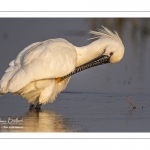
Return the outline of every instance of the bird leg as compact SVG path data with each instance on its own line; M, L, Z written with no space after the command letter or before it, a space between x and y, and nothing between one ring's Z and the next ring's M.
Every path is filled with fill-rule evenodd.
M29 111L33 111L31 110L35 109L34 106L34 104L30 104L29 109Z
M37 103L35 107L36 110L40 110L42 108L40 108L42 104L38 103Z

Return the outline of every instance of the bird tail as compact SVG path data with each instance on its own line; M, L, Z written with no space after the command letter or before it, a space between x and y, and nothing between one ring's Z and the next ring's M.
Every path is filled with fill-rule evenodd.
M11 66L7 69L6 69L5 73L0 81L0 95L2 95L8 92L8 89L7 89L9 82L14 75L20 67L19 66L15 66L14 64L14 60L8 64Z

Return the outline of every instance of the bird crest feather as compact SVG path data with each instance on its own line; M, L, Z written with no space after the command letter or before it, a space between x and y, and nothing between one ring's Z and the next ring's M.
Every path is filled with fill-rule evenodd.
M104 29L98 29L98 31L91 31L89 32L95 36L89 39L105 38L109 38L119 41L122 45L122 42L117 32L115 30L114 33L110 31L110 30L103 26L101 27Z

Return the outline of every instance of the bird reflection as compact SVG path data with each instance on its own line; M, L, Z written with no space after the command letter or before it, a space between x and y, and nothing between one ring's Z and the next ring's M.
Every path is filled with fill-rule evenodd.
M55 112L48 110L40 110L38 111L34 109L32 109L28 111L24 117L22 117L23 122L12 123L1 126L1 132L70 132L69 128L68 130L67 127L67 119L62 118L62 116L55 113ZM21 121L21 118L20 119Z

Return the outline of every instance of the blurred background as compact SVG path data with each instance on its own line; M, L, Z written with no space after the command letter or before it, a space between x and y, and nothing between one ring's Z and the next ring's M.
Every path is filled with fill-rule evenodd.
M67 87L66 91L85 91L110 92L108 93L114 92L149 93L149 89L150 79L149 77L150 73L149 65L150 45L150 19L148 18L87 18L26 18L0 18L0 53L1 51L0 60L0 76L1 78L10 61L14 59L21 50L30 44L35 42L40 41L46 40L52 38L64 38L73 44L77 46L83 46L89 44L93 40L88 40L91 36L89 33L90 30L97 30L102 25L113 31L113 30L117 31L122 40L125 47L125 54L123 59L119 63L115 64L110 64L102 66L95 67L74 75L71 80Z

